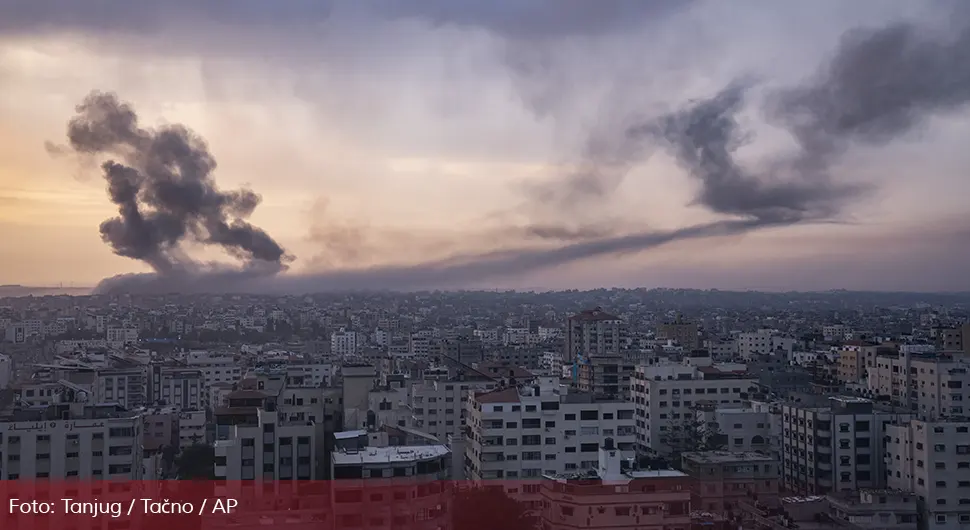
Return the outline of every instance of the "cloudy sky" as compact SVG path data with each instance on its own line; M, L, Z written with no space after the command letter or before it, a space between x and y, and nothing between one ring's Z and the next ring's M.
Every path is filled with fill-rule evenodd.
M453 256L538 247L552 250L579 240L652 230L669 231L724 219L698 202L699 184L667 149L647 144L615 164L620 147L600 145L637 120L667 113L710 97L738 78L757 79L757 88L738 120L748 133L737 160L755 166L792 147L791 136L764 120L757 98L776 87L799 86L819 74L850 30L911 22L930 38L945 39L965 30L960 2L891 0L822 0L817 2L616 0L473 0L350 1L171 0L163 2L40 0L0 0L0 283L93 285L106 276L151 270L139 262L116 255L102 240L98 224L117 214L95 160L45 148L45 141L61 147L76 106L93 90L111 91L134 108L144 129L180 122L204 137L218 165L214 175L221 189L251 187L264 199L249 220L273 236L295 258L287 275L405 265L412 267ZM610 286L788 289L970 290L970 188L969 114L956 103L932 114L890 141L846 147L831 171L834 180L868 187L840 210L838 222L794 224L724 236L695 237L639 252L610 253L478 278L465 275L460 282L475 287L560 288ZM221 259L217 251L186 242L184 250L200 259ZM966 69L943 81L970 86Z

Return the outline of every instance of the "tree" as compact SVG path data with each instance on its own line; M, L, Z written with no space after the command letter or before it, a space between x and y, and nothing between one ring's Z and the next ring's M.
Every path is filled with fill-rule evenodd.
M215 479L215 456L214 447L207 445L196 444L188 447L177 457L175 462L177 473L177 477L182 480L210 480Z
M451 510L454 530L532 530L536 527L534 519L529 513L525 504L514 499L505 493L503 486L490 487L486 486L457 492L454 498Z
M682 414L679 418L670 420L666 428L666 434L661 440L668 446L672 464L679 467L681 463L681 454L687 452L710 451L721 450L727 448L727 438L720 430L716 422L703 420L697 417L697 409L692 409L687 413Z

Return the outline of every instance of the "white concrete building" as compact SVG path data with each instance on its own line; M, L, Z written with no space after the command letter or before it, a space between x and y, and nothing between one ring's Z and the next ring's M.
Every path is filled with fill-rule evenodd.
M245 421L230 426L226 438L215 441L216 466L214 471L218 480L315 480L323 478L315 465L322 442L322 428L311 422L287 422L275 411L259 409L253 414L248 414Z
M794 339L784 336L776 330L763 329L753 332L743 333L739 334L737 339L738 353L742 358L746 359L756 355L780 355L786 358L790 358L794 345Z
M189 411L183 410L178 412L178 426L179 448L183 450L188 447L197 444L204 444L208 443L206 432L206 414L204 410L195 410Z
M882 442L889 422L908 421L910 414L878 410L870 400L851 397L832 397L827 407L807 407L788 405L782 407L784 432L783 437L783 469L784 485L787 490L801 494L822 495L832 492L886 487L886 465L883 459Z
M118 345L132 344L137 343L139 335L138 329L133 327L108 327L106 331L106 341L111 344Z
M341 328L340 330L332 333L330 338L331 354L339 358L354 356L362 345L357 332Z
M461 378L426 379L410 385L409 406L411 417L409 424L415 428L428 433L443 441L452 436L463 433L467 422L467 404L469 395L494 389L498 386L497 381L489 378L475 378L466 376Z
M518 387L509 387L471 396L468 402L469 438L466 450L467 478L474 480L505 479L537 479L544 474L552 475L597 467L599 447L607 437L615 440L617 449L632 457L634 453L635 433L633 405L625 401L600 399L586 393L570 393L567 387L558 384L558 378Z
M203 371L196 369L187 369L175 366L153 365L150 370L151 376L151 403L175 406L183 410L201 410L205 408L206 400Z
M117 406L93 406L82 403L58 403L41 410L20 410L0 420L0 478L8 480L50 479L59 480L74 478L85 480L141 480L143 471L142 452L142 420L139 413L127 411Z
M636 530L644 528L691 528L691 479L683 472L672 470L636 470L624 464L618 451L606 445L600 449L598 467L585 472L544 476L540 489L541 527L548 530L572 530L578 528L622 530Z
M13 370L12 361L10 357L6 355L0 354L0 390L8 388L12 382L13 376Z
M231 385L239 382L243 374L243 370L239 363L233 355L213 354L207 351L193 351L185 356L184 361L189 368L200 370L203 376L203 388L208 389L221 383L225 383ZM204 399L206 407L212 407L209 392L204 392Z
M757 389L755 379L748 378L743 365L723 365L699 366L688 364L639 365L634 373L631 388L632 400L636 410L637 448L640 453L668 453L687 443L683 438L685 434L684 423L695 421L695 408L702 405L738 405Z
M897 355L882 354L876 357L875 367L869 368L867 386L874 396L889 396L895 405L909 409L922 418L930 420L953 416L958 417L970 414L970 364L959 358L928 355L903 354Z
M716 426L717 432L723 436L724 442L723 450L741 452L764 451L780 451L780 439L773 438L773 427L774 415L766 410L757 410L751 407L726 405L713 408L703 408L696 411L697 420L703 424L712 424Z
M970 528L970 421L948 421L930 422L919 419L887 426L886 433L888 440L886 445L887 483L890 488L913 492L919 496L923 520L929 528L945 530L965 530Z
M564 363L571 365L575 363L579 357L587 357L597 355L611 355L619 354L624 343L627 338L627 325L621 318L610 314L598 307L593 309L584 311L572 316L568 319L565 331L565 340Z

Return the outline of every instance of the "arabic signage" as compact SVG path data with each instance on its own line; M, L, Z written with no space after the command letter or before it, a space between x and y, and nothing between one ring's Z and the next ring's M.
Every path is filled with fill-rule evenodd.
M25 432L42 432L58 430L71 431L76 430L96 428L104 428L105 422L50 421L46 422L28 422L14 423L10 424L6 430L8 432L12 431Z

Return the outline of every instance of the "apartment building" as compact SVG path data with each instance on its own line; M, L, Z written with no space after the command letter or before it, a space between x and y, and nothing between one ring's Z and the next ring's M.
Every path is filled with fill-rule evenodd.
M337 528L365 528L372 529L413 528L417 530L447 530L451 528L451 490L447 487L450 476L452 453L446 445L428 443L426 439L392 428L374 433L365 432L337 433L338 442L330 458L332 465L332 512Z
M838 353L838 369L837 376L840 381L853 384L866 381L869 373L876 365L877 356L881 353L891 355L895 353L893 348L860 341L850 341L843 344Z
M910 492L893 489L881 489L879 490L865 490L846 492L834 492L826 495L825 499L828 506L828 516L841 523L864 530L918 530L918 496Z
M949 421L928 421L915 419L907 422L899 422L886 428L887 442L886 447L887 483L890 488L913 492L918 496L922 519L929 528L940 529L970 529L970 422L964 419Z
M180 410L177 414L178 449L183 450L193 445L209 443L206 426L207 422L206 416L206 412L202 410L191 410L193 411Z
M101 369L97 370L96 398L98 402L117 403L124 408L131 410L143 407L152 404L149 383L149 365L130 365Z
M199 370L159 364L150 365L150 404L172 405L184 410L201 410L205 407L206 399L203 372Z
M470 395L494 389L498 386L498 380L472 370L466 370L449 377L438 379L425 379L415 383L410 387L409 406L411 413L411 425L415 428L431 434L444 442L448 437L464 433L467 422L467 405ZM523 379L528 380L532 375L522 373Z
M332 333L330 341L331 350L331 354L339 358L355 355L363 344L359 334L355 331L342 328L340 330Z
M757 452L716 451L682 453L683 470L690 476L691 508L717 513L727 513L736 509L741 501L755 496L762 502L771 504L777 501L780 489L779 480L779 460L765 453Z
M812 495L822 495L835 491L884 488L886 484L886 467L883 461L883 438L890 423L909 420L913 415L877 409L871 400L851 397L831 397L828 406L818 407L787 405L782 406L784 434L782 451L784 487L789 491Z
M875 396L888 396L894 406L905 408L912 411L925 419L934 419L952 416L962 416L970 412L970 364L962 358L939 354L884 353L879 355L868 379L868 388Z
M607 438L599 449L597 467L578 472L544 475L540 487L541 504L540 525L544 530L571 530L577 528L598 528L616 530L634 530L646 527L686 530L691 527L691 498L689 477L682 472L673 470L638 470L622 459L621 452L616 450L611 439Z
M964 333L964 329L967 329L967 326L960 327L936 328L935 345L940 351L949 352L965 352Z
M717 433L722 437L723 449L740 452L766 451L781 451L780 436L776 435L776 418L780 428L780 414L774 414L768 410L752 408L743 403L739 405L701 405L696 412L697 421L701 425L713 425Z
M504 479L538 479L543 474L556 474L596 468L598 461L598 451L604 437L613 438L618 449L632 456L635 442L634 410L632 404L622 400L605 398L586 393L574 392L559 384L556 377L516 387L512 386L471 396L468 403L469 433L466 451L467 476L473 480Z
M762 329L757 331L738 334L737 340L739 357L746 359L755 355L778 355L789 359L794 348L794 339L786 336L780 333L776 330L766 329Z
M12 361L10 357L0 353L0 390L3 390L9 387L13 380L14 371L13 370Z
M8 480L24 480L39 479L60 480L74 478L85 480L141 480L143 471L142 463L143 429L141 415L116 405L90 405L65 401L41 408L15 409L11 414L0 419L0 478Z
M673 341L687 351L695 350L700 348L702 344L702 340L699 327L695 322L686 321L679 315L674 321L666 322L657 325L657 340Z
M143 448L147 453L157 452L166 447L179 448L178 409L175 407L152 407L140 410L143 423Z
M209 388L222 383L231 385L239 382L243 375L243 369L237 359L231 355L212 353L205 351L192 351L183 360L189 368L196 369L202 371L204 388ZM215 405L208 401L210 393L206 392L204 396L207 401L206 406L211 408Z
M482 340L473 336L471 337L457 337L449 339L442 339L439 343L439 354L463 364L470 365L474 363L485 361L485 350Z
M684 423L696 421L695 408L703 404L738 405L752 393L757 390L756 381L748 376L741 365L656 364L638 366L633 376L631 394L636 413L636 433L637 450L641 453L669 453L685 443L684 436L690 436L691 430L684 428Z
M569 317L565 330L564 353L564 363L571 365L575 363L578 357L587 357L599 355L619 354L627 333L625 322L618 317L605 312L598 307Z
M107 327L105 339L109 343L117 345L128 345L137 343L138 341L139 332L137 328L131 327Z
M578 387L581 391L606 396L612 396L623 399L629 399L631 390L631 381L636 365L634 361L621 354L608 354L585 356L578 364Z
M251 390L240 390L229 396L227 407L216 411L217 437L215 444L215 473L218 480L315 480L323 478L321 469L315 465L323 446L323 425L308 421L290 421L284 412L278 411L274 400L262 392Z

